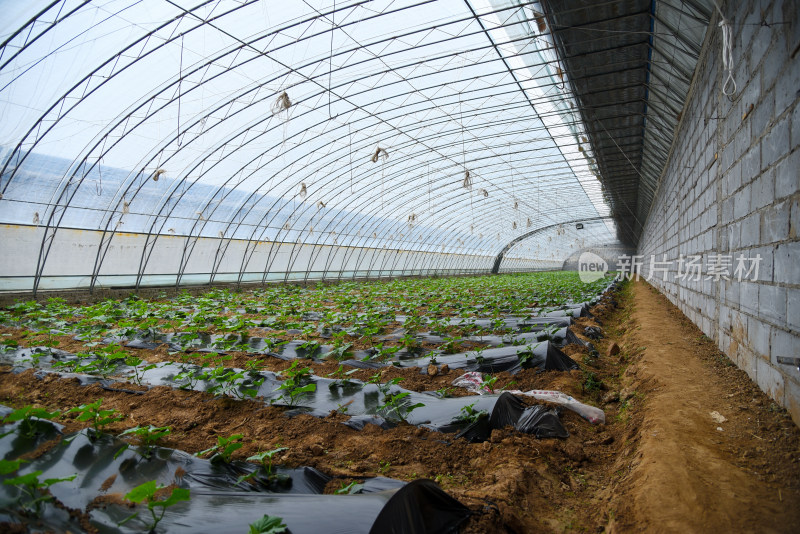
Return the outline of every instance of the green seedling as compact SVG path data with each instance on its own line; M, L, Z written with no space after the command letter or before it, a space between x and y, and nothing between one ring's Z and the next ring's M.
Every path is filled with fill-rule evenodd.
M3 340L0 344L0 354L4 354L8 352L13 352L19 348L19 343L15 340Z
M328 353L328 357L340 361L347 359L349 352L352 347L352 343L345 343L338 346L336 346Z
M119 436L131 435L137 437L144 448L141 455L148 459L151 453L151 448L162 438L171 434L171 426L157 427L150 425L146 427L138 426L126 430Z
M252 374L256 374L265 366L266 362L265 360L257 359L255 360L248 360L245 364L243 368Z
M602 389L603 385L602 381L598 378L596 374L592 372L584 372L584 381L582 385L585 392L589 392L598 391Z
M359 369L353 369L346 372L341 364L336 371L328 374L327 377L336 379L329 384L329 389L334 389L337 387L347 387L360 385L360 383L349 380L349 376L359 371Z
M304 394L316 391L316 384L312 383L304 383L310 378L311 368L298 368L298 362L295 360L288 369L283 372L286 378L275 391L283 391L283 394L275 400L282 400L290 406L294 406L299 399Z
M256 396L259 386L266 380L262 377L254 380L246 380L244 371L236 372L235 370L220 367L207 371L201 374L200 378L210 384L206 391L219 396L231 395L241 399L249 397L252 398ZM247 385L251 385L256 387L243 387Z
M459 350L462 339L461 337L456 336L454 337L445 337L443 343L438 347L443 354L453 354L458 352Z
M385 474L391 469L391 463L387 461L379 461L378 473Z
M243 438L243 434L236 434L229 437L217 436L217 444L205 450L204 450L197 453L194 455L199 457L209 453L214 453L210 459L212 462L219 461L226 463L230 463L232 459L232 454L243 446L241 442Z
M148 525L146 530L151 533L155 532L157 525L163 518L168 508L175 505L180 502L190 500L190 490L185 488L173 488L169 496L165 499L161 500L157 497L157 492L166 488L159 484L154 480L142 484L134 488L125 495L125 499L135 504L146 503L151 516L152 520ZM119 524L121 525L137 516L138 511ZM160 509L160 513L157 513L156 509Z
M284 534L289 532L287 527L283 522L282 518L265 514L262 518L249 525L249 534Z
M535 357L534 350L538 347L540 343L535 344L537 345L526 345L525 348L517 350L517 355L519 359L520 364L524 365Z
M248 461L255 461L259 462L269 484L287 487L293 482L290 477L286 475L280 474L274 472L273 461L274 456L289 449L286 447L278 447L268 451L264 451L247 458ZM258 474L258 470L246 475L240 476L236 482L239 483L252 478Z
M452 387L443 387L435 391L435 392L438 396L442 398L446 398L451 397L451 392L455 389Z
M397 377L389 380L383 384L378 383L378 389L385 395L388 393L392 386L399 384L404 379L401 377Z
M365 484L354 481L346 485L344 482L342 482L340 488L334 491L334 494L339 495L351 495L360 493L363 489L364 485Z
M278 348L289 342L285 340L283 341L277 339L271 338L266 338L262 341L264 341L266 349L271 352L275 352Z
M129 366L133 368L134 376L134 382L140 386L145 372L152 369L157 368L157 364L149 364L140 369L139 366L147 362L144 360L136 356L129 356L125 359L124 363Z
M102 399L99 399L92 403L75 407L67 411L65 414L78 413L76 420L84 422L90 421L96 435L91 436L93 440L101 435L105 426L123 420L126 416L121 414L115 409L101 410Z
M66 477L56 478L51 478L40 481L39 477L44 472L40 471L34 471L29 473L11 478L6 478L3 482L4 485L17 487L20 492L20 496L17 503L23 513L28 513L37 516L41 516L43 503L51 500L54 498L48 493L49 487L57 483L74 480L77 474ZM18 470L23 460L0 460L0 475L6 476Z
M181 365L183 370L175 375L174 380L177 382L185 382L179 386L180 389L189 390L194 389L204 374L201 370L202 369L195 366L191 366Z
M498 377L489 375L485 378L480 385L480 388L486 390L490 392L494 392L494 386L498 379Z
M259 452L258 454L248 457L246 461L253 461L259 463L269 478L273 475L273 459L275 455L284 451L288 450L288 447L278 447L268 451Z
M38 432L37 424L34 418L41 420L51 420L56 418L60 415L60 411L49 412L42 408L37 408L30 405L27 405L15 410L3 419L2 424L7 424L19 421L20 423L18 427L19 433L23 436L31 439L35 437ZM13 431L0 435L0 437L3 437L13 432Z
M399 340L400 344L408 353L413 354L419 353L421 351L421 347L419 342L416 336L413 332L407 331ZM408 321L406 321L406 328L408 331Z
M461 422L470 424L474 423L483 418L488 416L488 412L484 410L475 410L474 407L475 403L463 406L460 413L454 420L454 422Z
M378 411L385 413L389 417L393 414L400 420L407 423L407 418L412 411L418 408L426 406L422 403L418 403L411 405L403 402L405 398L409 396L411 392L401 392L403 393L390 394L384 396L384 404L377 407Z
M306 351L306 358L311 358L314 353L318 350L320 346L319 342L312 340L306 340L297 347Z
M473 354L475 361L479 363L480 364L484 363L485 359L483 355L483 353L485 349L485 347L480 347L473 350Z

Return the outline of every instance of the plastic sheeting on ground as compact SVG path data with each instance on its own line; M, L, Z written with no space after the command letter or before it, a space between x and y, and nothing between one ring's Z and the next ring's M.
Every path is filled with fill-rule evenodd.
M109 435L95 436L91 429L64 436L60 442L21 467L15 475L41 471L40 479L66 477L77 473L76 479L51 485L50 492L64 507L88 513L91 525L103 533L130 533L146 531L147 512L140 509L139 517L119 525L134 511L120 499L134 487L153 480L162 485L173 485L190 490L190 500L168 508L157 532L247 532L250 524L267 514L280 517L293 534L310 533L351 533L388 532L387 525L404 525L402 532L425 533L452 531L470 515L470 511L429 480L418 480L410 484L384 477L362 478L360 495L321 495L330 477L312 468L285 469L276 467L274 473L290 478L291 484L274 484L256 464L235 461L229 464L200 459L181 451L159 447L126 447L126 442ZM39 518L20 515L17 501L21 492L14 486L3 484L0 488L0 521L25 523L34 528L59 532L83 532L83 528L68 512L50 503L45 503ZM47 421L38 421L37 432L28 439L15 431L20 423L3 426L4 432L13 431L0 439L0 453L5 460L12 460L35 449L45 441L61 435L61 426ZM250 482L239 482L239 476L257 472ZM9 409L0 406L0 416L9 413ZM425 518L409 522L409 517Z
M592 424L605 424L605 415L602 409L581 403L572 397L564 393L558 391L544 390L531 390L527 391L515 390L508 390L508 393L527 396L537 399L561 405L577 413ZM483 378L479 372L468 372L455 379L452 383L454 386L461 387L478 394L493 393L487 387L483 385Z

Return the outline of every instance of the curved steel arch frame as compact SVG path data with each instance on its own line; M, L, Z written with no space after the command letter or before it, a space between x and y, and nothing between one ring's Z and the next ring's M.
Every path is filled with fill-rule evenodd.
M583 145L573 133L557 143L543 119L560 111L541 112L518 77L523 69L549 67L549 63L510 65L500 48L521 46L527 37L494 38L481 17L509 13L503 24L510 26L534 22L527 16L512 20L525 4L517 3L479 14L467 3L469 12L435 24L372 40L363 47L395 44L400 37L417 36L444 26L464 23L463 34L424 43L429 47L462 38L487 37L478 47L443 52L424 59L406 58L392 68L385 62L394 54L407 55L413 47L390 50L385 54L337 66L337 70L381 62L385 67L325 86L326 74L308 70L359 51L359 44L293 67L272 56L269 60L283 67L270 75L227 94L210 109L193 117L142 155L136 168L121 182L101 217L99 242L90 279L90 289L98 283L106 256L128 207L160 169L192 157L165 190L151 212L139 214L147 219L135 286L143 283L152 254L170 219L193 188L205 185L204 178L232 163L239 166L207 195L184 240L174 284L180 285L198 243L212 223L224 226L211 261L208 283L214 282L234 240L245 241L237 283L241 283L260 242L270 235L261 281L265 283L279 254L289 253L284 278L298 272L307 280L314 265L323 265L321 278L342 278L344 266L354 264L353 274L462 270L487 271L503 236L521 232L524 220L560 225L559 216L577 200L558 193L560 185L576 178L562 149ZM211 82L269 53L254 46L287 29L288 25L241 40L215 24L229 15L259 2L255 0L235 4L204 20L200 13L216 0L203 1L181 13L137 38L72 85L31 126L1 166L4 193L34 148L82 103L123 71L203 27L210 27L230 37L229 44L138 98L121 117L104 127L73 161L49 204L32 290L38 290L53 242L77 194L104 156L124 148L123 140ZM279 93L269 85L280 82L286 91L305 85L316 89L292 103L308 108L285 119L255 118L218 139L194 157L194 143L273 101ZM450 63L469 53L484 54L468 66L497 66L494 95L498 100L484 106L486 87L472 87L483 76L475 74L459 81L458 93L444 91L439 76L465 68ZM345 163L344 125L358 125L395 141L386 147L411 163L366 163L376 141L364 136L348 149L359 153L359 162ZM308 25L298 41L309 40L368 20L430 4L425 0L305 34L313 24L366 3L359 2L290 22L292 26ZM328 175L298 200L297 184L310 178L291 176L294 168L315 156L313 134L319 126L332 136L331 147L318 155L312 177L321 171ZM412 89L394 93L391 98L411 102L386 111L359 103L360 97L405 84ZM430 178L427 190L413 191L417 181L434 173L443 197L436 202L441 213L428 220L405 219L430 207ZM375 205L370 180L378 167L390 193L400 195L401 202L391 202L386 210ZM56 19L0 66L0 71L37 40L88 3L84 3ZM302 120L307 115L312 122L281 141L270 141L287 122ZM461 187L464 172L470 173L493 192L489 200L482 197L478 186ZM334 117L315 119L326 106L324 95L334 96L340 112ZM549 90L560 85L547 73L524 79ZM506 174L509 167L537 179L519 180L516 193ZM474 203L483 217L492 212L494 220L471 221L467 233L464 219L472 216ZM241 184L259 179L267 171L263 180L246 195L233 196ZM399 126L408 110L425 118L411 126ZM414 72L431 60L446 61L440 70ZM207 76L210 68L226 58L232 59L229 68ZM479 122L486 113L507 113L504 118L488 124ZM33 19L0 45L0 62L7 44L33 23ZM557 93L546 101L556 105L569 103L568 95ZM546 209L533 208L533 197L547 193ZM271 202L259 192L265 187L276 187L278 193ZM410 72L400 80L382 80L396 69ZM226 222L213 219L223 204L230 215ZM336 199L335 214L315 204ZM284 230L281 217L306 222ZM263 143L263 147L242 162L236 157ZM463 149L467 141L480 152L467 158ZM349 87L369 82L376 84L352 93ZM593 206L589 193L584 191L581 207ZM526 128L516 125L535 118L540 125ZM485 227L498 231L497 238L478 232ZM54 10L60 2L51 2L37 17ZM256 55L237 60L242 50L256 51ZM357 198L351 203L343 203L350 189ZM410 83L432 80L419 90ZM510 245L497 255L496 269ZM263 215L254 223L249 218L263 210ZM190 27L178 32L184 18ZM321 227L312 228L318 212ZM530 232L514 239L512 244L530 236ZM555 168L548 155L561 160ZM270 50L291 46L285 42ZM181 82L193 83L182 91ZM282 158L284 166L272 169ZM350 116L346 124L337 119Z
M491 270L492 274L498 274L502 262L506 253L512 248L519 243L536 235L557 227L562 226L581 223L605 220L612 220L611 216L604 216L606 217L583 218L570 221L566 221L538 228L532 231L526 233L512 240L499 252L495 258L493 266Z

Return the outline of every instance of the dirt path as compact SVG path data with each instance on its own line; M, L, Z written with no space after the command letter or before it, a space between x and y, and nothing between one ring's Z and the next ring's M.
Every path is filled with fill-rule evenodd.
M684 532L794 532L800 522L800 495L797 486L798 451L790 436L797 431L784 412L780 418L769 417L775 408L742 373L717 353L716 348L664 297L643 281L633 285L634 308L631 318L636 326L627 333L623 344L630 350L639 350L640 357L626 370L623 385L627 382L627 394L643 397L636 452L629 461L623 453L617 465L630 473L616 486L609 526L611 531ZM718 412L728 420L721 423L713 421L711 411Z

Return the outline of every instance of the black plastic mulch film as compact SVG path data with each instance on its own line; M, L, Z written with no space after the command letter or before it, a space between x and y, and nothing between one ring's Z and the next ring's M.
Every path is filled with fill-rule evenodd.
M39 517L21 516L15 507L21 492L13 485L0 485L0 522L23 523L32 531L83 532L83 528L67 509L88 511L91 525L102 533L133 533L146 531L149 515L140 507L138 516L119 525L135 511L117 498L140 484L153 480L164 486L172 484L190 490L190 501L179 503L167 511L158 526L158 532L197 533L248 532L249 525L266 514L280 517L293 534L326 532L331 533L388 532L386 525L404 525L403 533L452 532L471 512L428 479L408 483L383 477L362 478L360 493L352 495L323 495L322 490L332 478L310 467L291 469L276 467L274 473L291 482L274 483L260 471L247 482L238 482L239 478L259 470L255 464L237 461L228 464L198 458L181 451L159 447L126 447L126 442L109 435L95 437L91 429L62 436L59 425L46 421L33 421L37 431L30 439L14 431L0 438L0 453L5 460L16 459L47 441L61 436L60 442L35 459L21 465L19 474L41 471L40 479L66 477L78 473L77 479L51 485L50 492L64 507L46 503ZM409 523L409 516L422 515L431 517ZM15 430L21 423L5 426L3 431ZM0 415L11 413L8 408L0 406Z
M139 517L119 525L132 511L127 505L111 502L89 507L101 495L122 494L150 479L191 489L191 500L177 504L167 512L157 529L162 532L247 532L250 524L266 514L280 516L292 533L311 532L385 532L426 533L455 531L471 512L428 479L407 483L382 477L365 478L359 495L321 495L330 477L310 467L294 469L275 468L277 473L292 482L284 487L257 473L246 483L238 479L259 469L255 464L235 461L228 464L200 459L181 451L158 447L142 450L114 437L104 435L93 441L91 430L62 437L60 443L29 463L23 463L16 475L41 470L45 479L79 474L75 480L52 485L51 494L66 507L89 512L92 525L101 532L141 532L146 526ZM568 433L559 420L558 409L542 405L527 406L511 393L445 398L434 392L421 393L402 389L396 384L363 383L356 380L337 380L311 376L306 381L317 385L314 391L302 394L285 413L323 416L346 405L350 418L345 424L358 430L371 423L387 428L401 420L473 442L486 441L493 430L509 426L540 438L567 438ZM468 371L516 373L524 367L564 371L579 367L550 341L536 341L543 331L551 341L556 333L559 344L574 341L568 328L573 316L585 315L589 307L584 303L554 316L529 319L505 318L507 327L530 330L511 337L530 341L530 357L521 365L517 346L485 349L482 354L466 353L436 356L437 365ZM24 348L0 356L0 363L12 364L17 373L36 364L38 376L53 372L52 363L72 359L76 356L60 350ZM0 452L7 461L36 449L42 442L60 435L60 425L40 420L36 437L30 440L12 431L0 439ZM248 371L239 388L257 386L257 395L276 405L286 405L279 388L282 382L276 373ZM151 386L164 385L179 387L175 376L201 368L190 364L165 363L147 371L142 382ZM48 504L39 520L45 530L83 531L67 510ZM431 357L412 358L401 355L389 364L352 359L341 363L357 368L378 368L390 365L426 369ZM0 521L24 521L14 509L20 490L4 484L0 488ZM288 344L280 354L264 351L262 339L248 339L253 351L288 359L307 356ZM107 387L116 381L83 374L59 373L78 378L82 384L99 383ZM127 347L152 348L153 341L169 343L169 339L129 340ZM485 335L481 340L495 346L509 341ZM201 380L191 385L190 389L207 390L210 384ZM120 365L117 374L133 374L133 368ZM388 401L408 392L395 406ZM211 352L211 348L200 345L195 350Z

